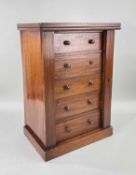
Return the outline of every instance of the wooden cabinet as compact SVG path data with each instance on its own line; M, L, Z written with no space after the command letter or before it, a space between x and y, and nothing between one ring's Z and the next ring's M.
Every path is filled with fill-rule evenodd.
M112 76L114 39L114 31L121 28L119 23L101 23L97 24L87 23L39 23L35 24L18 24L19 31L20 29L23 64L24 92L25 124L24 133L39 153L46 161L96 141L106 137L112 135L112 128L110 123L111 113Z

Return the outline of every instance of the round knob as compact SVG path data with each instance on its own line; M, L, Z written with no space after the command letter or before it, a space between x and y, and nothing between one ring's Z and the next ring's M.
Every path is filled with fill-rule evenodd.
M67 126L65 126L64 130L65 128L65 132L70 133L71 132L71 128Z
M88 85L91 86L94 84L92 80L89 80Z
M70 110L69 106L65 106L64 109L65 111L69 111Z
M93 39L91 39L89 40L88 41L89 44L94 44L95 42L95 40Z
M71 65L67 63L64 63L64 68L71 68Z
M71 87L67 84L65 85L64 86L64 90L69 90L70 88Z
M89 119L88 118L87 123L90 125L94 124L94 121L93 121Z
M87 103L90 104L92 104L93 103L91 99L88 99Z
M92 65L93 63L92 59L91 61L90 59L89 64Z
M70 41L66 40L62 43L65 45L70 45Z

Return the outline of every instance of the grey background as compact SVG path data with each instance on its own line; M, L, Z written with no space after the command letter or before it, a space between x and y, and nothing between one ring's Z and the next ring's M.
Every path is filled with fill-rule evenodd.
M38 175L70 175L68 174L77 175L91 175L136 175L136 141L135 137L136 129L136 56L136 33L136 0L0 0L0 175ZM121 22L122 26L122 30L116 32L115 42L113 90L112 113L112 125L114 129L114 134L113 136L93 144L87 146L46 163L40 157L34 150L32 146L24 136L22 129L24 124L23 119L23 93L22 66L19 31L17 31L16 23L25 23L27 22Z

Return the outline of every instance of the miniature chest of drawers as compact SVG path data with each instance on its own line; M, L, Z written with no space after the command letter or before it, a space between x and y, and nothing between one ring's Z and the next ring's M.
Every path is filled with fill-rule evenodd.
M18 24L18 29L20 30L23 62L24 88L24 94L25 120L24 133L39 153L45 160L49 160L66 153L106 137L112 135L112 128L110 124L111 106L112 82L113 53L114 43L114 31L121 28L119 23L39 23L36 24Z

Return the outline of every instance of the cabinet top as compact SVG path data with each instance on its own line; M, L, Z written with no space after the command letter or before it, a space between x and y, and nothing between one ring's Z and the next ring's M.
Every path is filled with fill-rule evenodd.
M21 24L17 24L17 26L19 30L45 30L49 31L64 30L111 30L109 29L115 30L119 30L121 28L121 24L119 23L19 23Z

